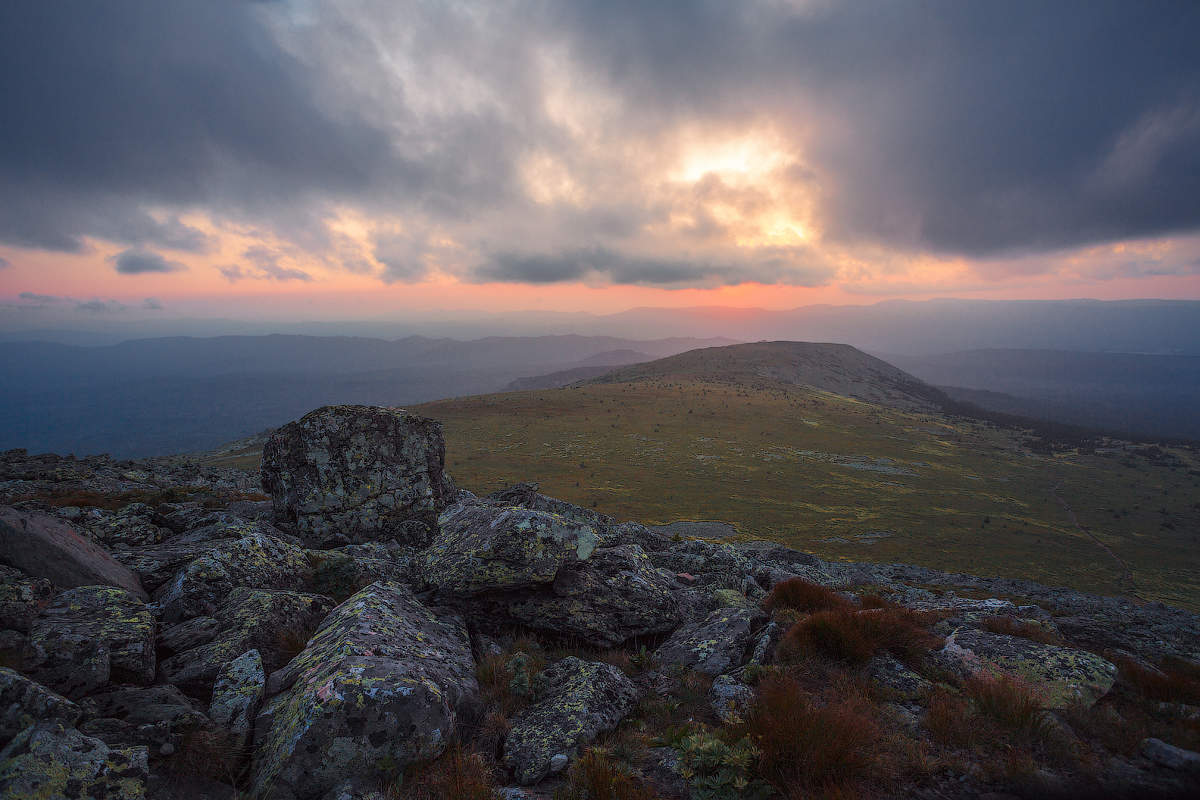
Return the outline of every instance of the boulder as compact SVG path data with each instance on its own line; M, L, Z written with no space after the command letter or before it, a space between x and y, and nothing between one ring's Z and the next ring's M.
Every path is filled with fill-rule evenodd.
M209 641L189 650L177 653L163 660L161 671L166 680L200 697L206 696L218 675L229 662L250 650L257 650L267 671L280 668L307 644L310 636L333 607L333 602L324 596L294 592L252 589L238 586L215 613L216 633Z
M256 796L318 798L349 780L366 785L396 778L408 764L438 757L456 730L460 714L473 710L478 701L478 688L468 635L461 617L426 608L402 584L375 583L348 599L328 615L303 651L268 679L268 700L256 723L251 793Z
M311 570L305 551L297 545L271 534L269 527L258 523L245 523L244 536L219 546L187 564L172 581L155 594L164 622L175 622L197 616L211 616L236 587L246 586L265 589L300 589L309 581Z
M0 795L16 800L40 798L70 800L101 798L108 800L140 800L144 798L148 769L148 754L146 748L112 749L102 741L54 722L43 722L29 728L16 736L0 754Z
M767 618L762 609L745 607L736 608L722 607L711 612L704 619L681 626L655 651L655 657L661 664L679 666L713 676L720 675L743 665L755 631Z
M19 570L14 568L0 565L0 630L6 629L27 633L33 620L40 611L47 606L56 592L51 582L45 578L29 577Z
M0 507L0 562L16 568L31 576L46 578L56 586L66 588L88 585L104 585L118 587L143 600L148 598L137 576L69 523L55 516L40 512L19 511L6 507Z
M345 405L322 407L277 430L263 447L262 486L271 497L277 519L293 527L309 546L321 548L393 537L412 530L401 525L412 518L433 529L439 514L456 493L444 470L444 443L440 423L393 408ZM425 541L406 541L405 544L424 545Z
M112 556L137 574L143 585L148 591L154 592L177 575L180 570L193 560L233 541L241 535L239 526L246 524L239 522L208 526L172 537L157 545L133 548L114 548Z
M158 641L159 649L168 653L173 654L190 650L212 641L221 632L221 623L215 617L201 616L179 623L160 630Z
M339 601L348 597L366 586L378 581L387 581L407 583L412 581L417 551L412 547L400 545L395 542L369 542L323 551L308 550L309 561L314 565L313 587L318 593L327 595Z
M209 710L209 716L213 723L221 727L228 736L235 752L243 752L249 742L255 719L264 695L266 679L261 656L257 650L250 650L227 664L220 672L214 685Z
M1200 775L1200 753L1175 746L1156 738L1147 738L1140 743L1140 750L1142 755L1155 764L1173 770Z
M118 686L89 696L80 702L86 720L78 727L86 734L102 740L110 747L146 746L154 753L174 752L185 745L189 733L209 727L209 719L193 706L192 702L174 686Z
M155 620L149 608L139 599L125 590L108 586L82 586L62 592L39 615L32 624L29 641L30 649L26 671L37 680L72 698L78 698L105 685L111 680L142 684L152 683L155 675Z
M754 689L729 675L721 675L715 679L709 693L709 703L716 717L724 724L735 725L743 723L754 700Z
M68 699L6 667L0 667L0 747L8 743L12 738L35 722L56 721L69 727L74 725L81 715L81 709Z
M965 674L1007 673L1028 683L1043 695L1043 700L1049 708L1065 708L1077 702L1088 708L1111 689L1117 674L1116 665L1090 652L1036 642L1022 638L972 629L960 629L948 637L938 659Z
M638 691L630 679L615 666L599 662L589 662L573 657L567 657L547 667L535 680L536 702L514 716L504 744L503 757L505 765L513 771L516 781L523 785L533 785L554 771L559 771L586 746L603 733L613 730L632 709L638 699Z

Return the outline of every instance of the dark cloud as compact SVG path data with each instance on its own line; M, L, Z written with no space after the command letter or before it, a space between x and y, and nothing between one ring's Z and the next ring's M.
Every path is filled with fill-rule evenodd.
M585 280L622 284L667 287L678 287L690 284L716 286L752 281L771 284L785 282L795 285L825 285L831 276L832 270L815 263L799 266L793 254L767 251L754 260L715 262L704 259L690 260L629 256L601 246L555 253L543 254L498 253L475 269L472 277L479 282L493 281L544 284Z
M26 291L22 291L18 296L19 300L43 304L48 304L61 302L67 299L57 296L37 293Z
M118 273L129 275L152 273L166 273L180 271L187 267L177 262L167 260L161 254L137 248L124 251L114 256L109 259Z

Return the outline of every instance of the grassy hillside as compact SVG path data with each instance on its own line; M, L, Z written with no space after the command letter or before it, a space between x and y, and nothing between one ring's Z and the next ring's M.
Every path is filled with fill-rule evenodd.
M521 480L538 480L545 492L623 518L658 524L678 520L722 520L734 524L742 536L777 540L834 559L907 562L979 574L1021 577L1108 594L1126 593L1200 610L1200 457L1192 450L1139 448L1107 453L1039 455L1022 446L1020 434L929 414L901 411L822 392L764 382L752 389L690 380L648 380L437 401L413 409L445 422L448 467L460 485L484 493Z

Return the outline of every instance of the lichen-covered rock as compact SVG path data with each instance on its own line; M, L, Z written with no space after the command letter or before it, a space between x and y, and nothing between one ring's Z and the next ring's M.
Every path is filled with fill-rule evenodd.
M883 653L871 659L867 666L867 675L879 685L890 691L897 700L914 701L922 697L931 688L931 683L919 674L910 669L889 653Z
M177 653L163 660L160 670L167 681L199 696L205 696L226 664L249 650L258 650L267 671L278 669L306 644L310 635L333 607L332 601L324 596L296 592L253 589L237 587L214 614L218 630L211 640L192 649Z
M0 562L16 568L29 575L48 579L57 587L72 587L88 585L105 585L119 587L144 600L148 598L137 577L126 567L116 561L111 555L66 521L47 513L18 511L12 508L0 507Z
M219 525L207 526L172 537L156 545L129 548L121 547L113 548L112 556L133 571L148 591L154 592L177 575L182 568L195 559L233 541L241 535L240 531L245 522L233 520Z
M349 780L376 784L397 777L407 764L439 756L457 727L459 716L478 702L478 688L468 635L461 618L426 608L401 584L378 583L365 588L332 611L300 654L268 679L268 699L255 725L256 749L251 787L253 796L316 798Z
M702 620L681 626L656 650L655 657L661 664L679 666L713 676L723 674L744 664L755 630L767 617L760 609L744 607L734 608L717 608Z
M715 715L722 722L729 725L736 725L742 723L754 700L754 692L752 688L729 675L721 675L715 679L709 693L709 701Z
M57 595L32 623L30 635L30 654L26 664L27 670L34 678L68 697L76 698L103 686L111 680L142 684L152 683L155 675L155 620L149 608L139 599L125 590L109 586L85 586L67 590Z
M38 613L49 604L56 591L48 579L27 576L19 570L11 567L0 565L0 629L5 629L28 633L31 623Z
M100 739L111 747L148 746L153 753L161 752L166 745L172 751L183 745L186 735L209 726L209 719L193 706L192 702L175 687L158 685L146 687L120 686L88 696L80 702L85 718L79 727L83 733Z
M32 726L16 736L0 754L0 795L11 800L84 800L90 798L103 798L107 800L140 800L145 797L145 787L148 774L148 754L146 748L111 749L103 742L56 723L47 722Z
M149 506L142 503L130 503L115 513L98 515L84 520L84 524L91 534L108 548L121 547L140 547L158 544L171 535L171 531L155 525L155 511Z
M637 702L638 692L632 681L613 665L597 662L587 662L574 657L567 657L547 667L536 679L537 701L515 716L504 745L503 756L505 765L512 770L519 784L534 785L552 771L552 762L558 757L572 758L601 734L613 730Z
M74 725L82 713L80 708L68 699L6 667L0 667L0 747L5 744L24 729L38 721L57 721L69 727Z
M197 616L211 615L235 587L244 586L267 589L301 589L309 579L311 569L304 551L301 547L269 533L270 528L259 523L244 523L244 535L233 541L225 543L192 561L168 584L160 589L155 597L164 622L174 622Z
M378 581L387 581L407 583L412 581L417 552L414 548L389 541L348 545L332 550L308 551L309 561L314 565L313 587L318 593L327 595L339 601L348 597L366 586Z
M439 531L425 553L423 574L426 581L444 592L461 595L529 588L552 583L565 563L587 560L596 549L599 539L595 528L549 513L513 507L501 507L461 501L445 511L439 519Z
M161 650L171 654L178 653L190 650L212 641L220 633L221 624L215 617L201 616L161 629L159 633L158 645Z
M214 685L209 712L210 719L227 733L236 751L244 750L252 733L254 721L264 695L266 679L261 656L257 650L250 650L227 664L220 672Z
M636 544L598 549L586 560L568 564L560 571L551 585L540 591L503 593L488 597L478 596L477 610L494 609L497 618L556 634L573 636L596 646L614 646L636 636L665 633L675 628L679 623L678 607L671 578L653 567L645 553Z
M394 408L346 405L322 407L277 430L263 449L262 486L271 496L277 519L293 526L309 546L323 548L384 538L392 538L412 529L399 527L408 519L417 519L433 529L438 515L451 500L455 490L444 472L444 443L440 423ZM410 541L406 544L423 545L423 541Z
M1024 680L1042 693L1044 701L1049 708L1064 708L1078 702L1088 708L1111 689L1118 672L1115 665L1095 654L1071 648L1044 644L1017 637L969 629L961 629L948 637L939 657L944 663L955 666L967 674L984 673L1006 673Z

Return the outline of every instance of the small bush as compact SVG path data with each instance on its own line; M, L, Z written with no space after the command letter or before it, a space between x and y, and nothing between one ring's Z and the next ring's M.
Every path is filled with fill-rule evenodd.
M409 771L401 785L389 788L384 794L390 798L409 800L497 800L498 794L495 783L485 762L477 753L466 751L457 745L452 747L439 759Z
M730 743L707 731L699 731L688 736L679 743L681 766L680 774L689 782L694 800L765 800L773 794L772 787L752 776L759 755L758 750L747 737Z
M978 712L1011 732L1034 738L1043 738L1048 731L1048 722L1042 699L1032 688L1015 678L1005 675L975 675L966 682L966 691Z
M759 750L759 774L787 795L868 777L873 765L873 757L880 732L864 700L853 695L834 698L820 706L793 678L773 673L760 682L755 703L748 716L745 728L750 739Z
M657 800L658 796L651 788L632 776L612 760L609 754L601 748L591 748L568 770L566 783L555 791L553 800Z
M1001 615L987 617L980 622L984 629L993 633L1008 635L1046 644L1060 645L1063 641L1051 631L1035 623L1027 622Z
M476 674L484 700L490 705L496 706L503 714L510 715L525 705L531 698L534 677L545 667L546 660L537 643L527 638L521 638L514 641L505 652L486 656L477 663Z
M792 578L776 584L764 600L764 606L769 612L781 609L790 609L803 612L812 612L852 608L850 601L827 587L798 578Z
M812 654L817 654L850 664L863 664L879 651L887 650L905 661L917 660L927 651L938 644L940 640L922 627L920 615L901 607L862 611L834 610L815 613L792 626L783 637L777 651L779 660L785 663L795 663Z

